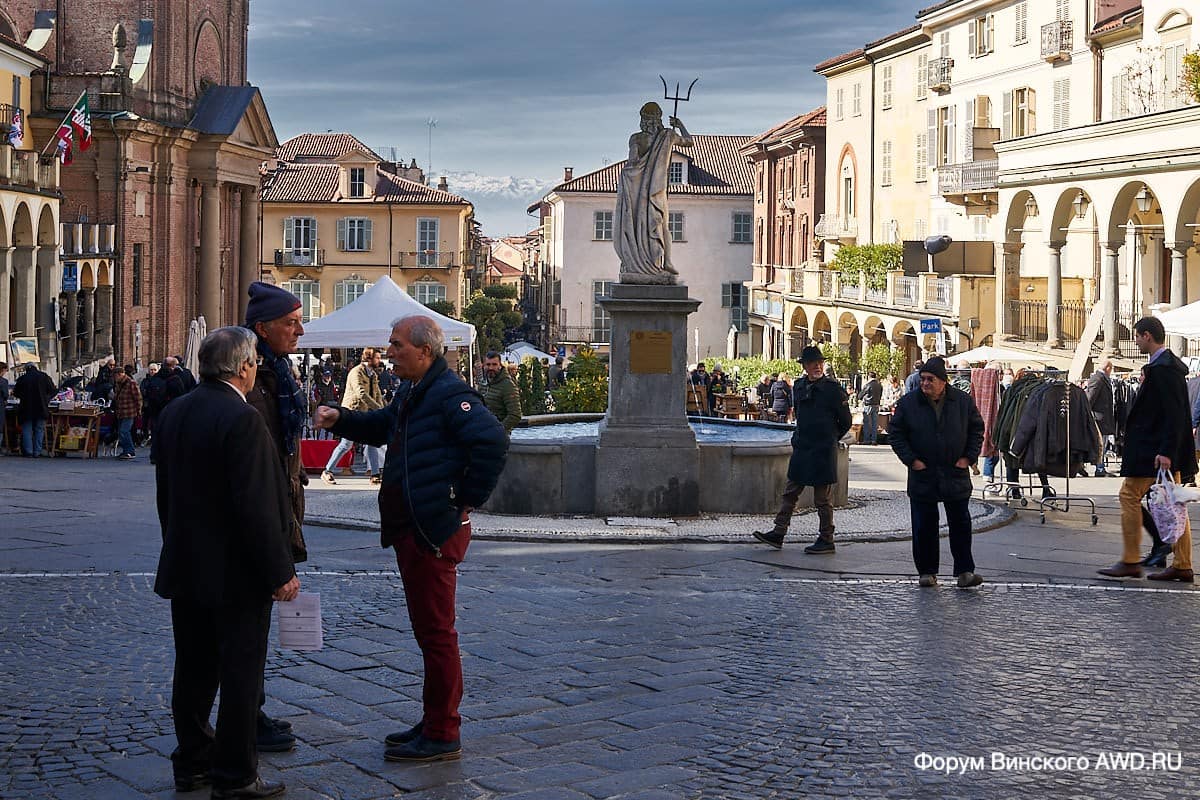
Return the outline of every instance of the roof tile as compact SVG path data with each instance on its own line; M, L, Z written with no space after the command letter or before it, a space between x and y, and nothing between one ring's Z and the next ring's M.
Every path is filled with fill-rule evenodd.
M825 127L827 118L825 106L801 114L775 126L752 138L741 148L743 152L755 145L775 142L799 131L805 127Z
M271 181L264 191L264 202L313 203L329 203L343 200L339 193L340 168L338 164L281 162ZM468 201L463 198L398 176L381 167L377 167L376 193L369 201L383 203L404 203L426 205L468 205Z
M277 158L283 161L295 162L300 161L315 161L319 162L332 161L352 151L360 151L383 162L383 158L356 137L349 133L330 133L307 133L301 134L281 143L277 151Z
M670 194L689 195L751 195L753 191L752 174L749 166L739 153L750 137L742 135L694 135L692 148L675 148L675 152L690 159L687 184L671 184L668 190ZM562 183L554 188L554 192L593 192L616 193L624 160Z

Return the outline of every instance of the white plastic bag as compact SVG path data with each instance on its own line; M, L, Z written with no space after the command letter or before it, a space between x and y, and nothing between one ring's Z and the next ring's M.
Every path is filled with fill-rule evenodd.
M1174 494L1177 487L1172 476L1167 470L1160 468L1158 472L1158 482L1151 487L1149 494L1148 507L1163 542L1174 543L1183 535L1187 522L1187 510L1184 503L1176 501Z

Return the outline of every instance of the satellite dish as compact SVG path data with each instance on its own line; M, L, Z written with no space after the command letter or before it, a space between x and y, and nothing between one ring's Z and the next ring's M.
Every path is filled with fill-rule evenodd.
M936 255L947 250L953 241L951 236L942 234L944 235L933 236L929 237L924 240L924 248L928 255Z

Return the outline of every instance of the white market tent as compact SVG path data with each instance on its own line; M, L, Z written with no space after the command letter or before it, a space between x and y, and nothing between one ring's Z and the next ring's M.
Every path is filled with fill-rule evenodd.
M1200 338L1200 301L1159 313L1158 318L1162 323L1167 334L1179 336L1186 338Z
M416 300L385 275L356 300L336 311L305 324L305 334L299 338L298 347L307 349L336 348L381 347L386 345L391 333L391 324L396 318L407 315L425 315L436 320L444 333L446 346L450 348L466 348L474 342L476 333L473 325L438 314Z
M1038 355L1030 353L990 346L981 346L967 351L946 356L945 360L950 364L957 364L964 361L968 363L1005 362L1009 363L1013 362L1028 363L1032 362L1045 363L1038 360Z
M503 360L512 363L520 363L524 358L531 357L539 361L545 359L553 363L555 356L540 350L527 342L523 341L519 341L511 344L506 347L503 354Z

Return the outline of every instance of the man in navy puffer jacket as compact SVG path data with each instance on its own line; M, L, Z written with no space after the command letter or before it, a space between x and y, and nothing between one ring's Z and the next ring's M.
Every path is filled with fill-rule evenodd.
M456 565L463 559L470 540L469 512L486 501L503 468L508 441L503 425L486 408L481 396L449 370L443 355L444 341L440 327L428 316L408 316L394 322L387 354L401 383L390 406L364 413L322 406L317 409L314 422L340 436L373 446L388 445L379 497L382 546L395 548L413 632L424 658L424 717L411 729L386 736L385 760L393 761L431 761L455 759L461 757L459 704L464 690L455 622Z

